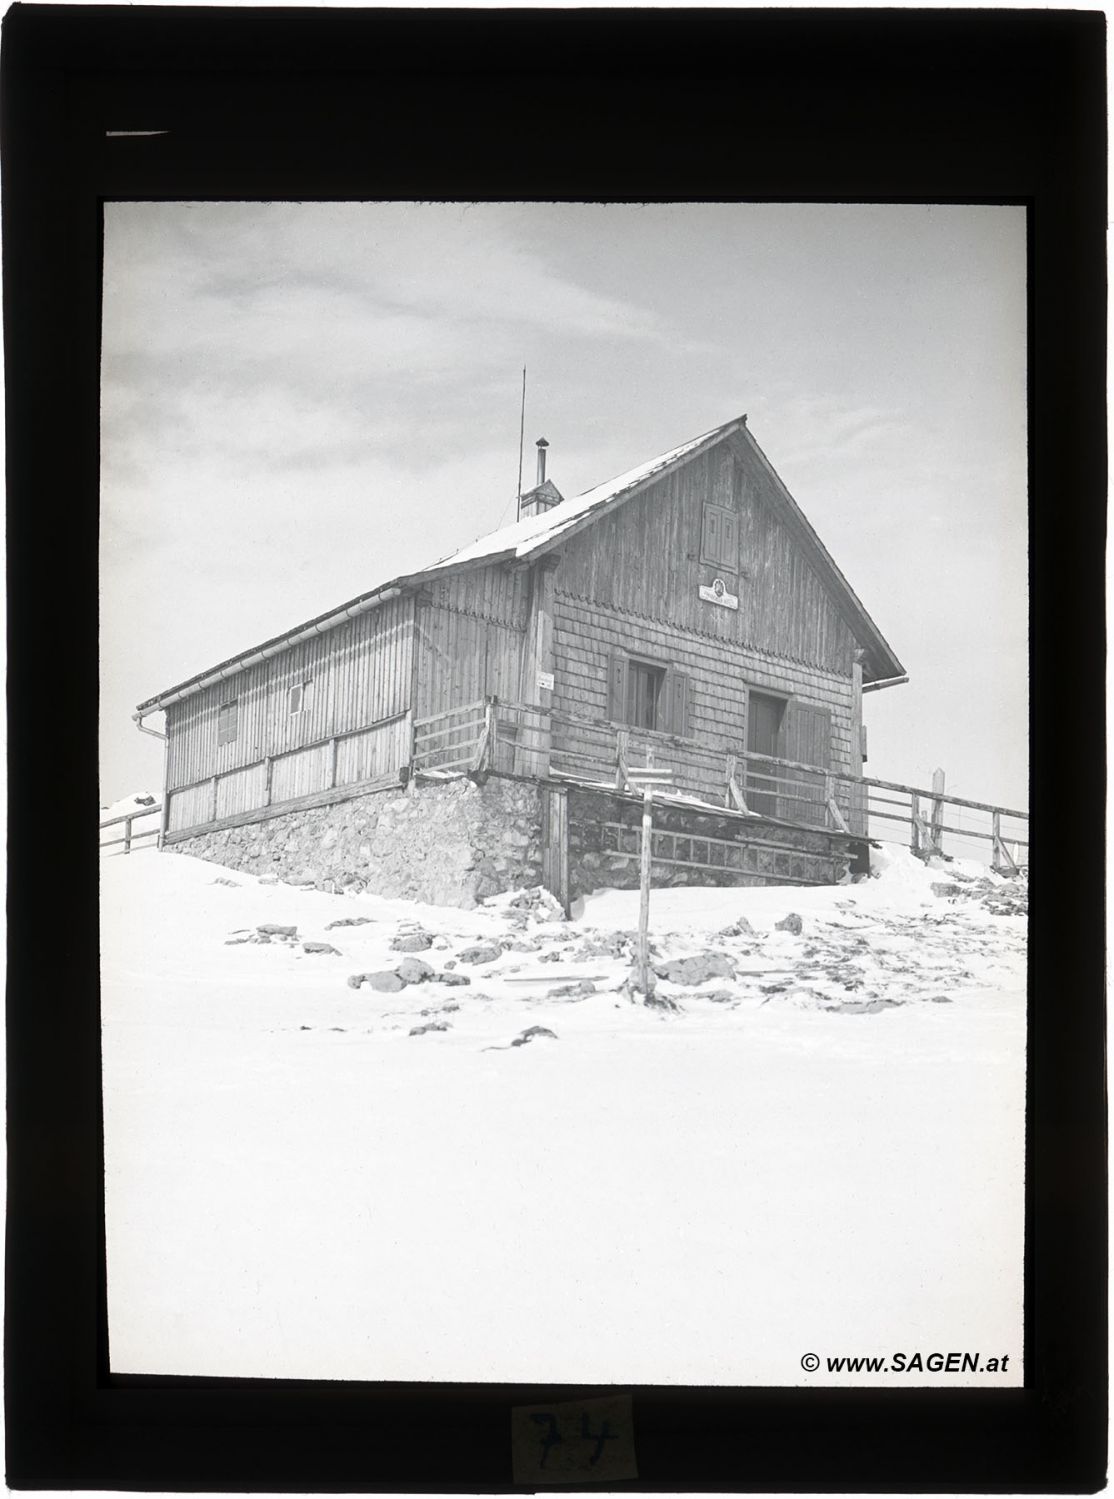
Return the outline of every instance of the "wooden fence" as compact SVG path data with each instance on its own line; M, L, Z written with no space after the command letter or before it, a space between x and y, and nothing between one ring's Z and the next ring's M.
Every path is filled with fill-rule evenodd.
M129 853L134 845L142 840L158 839L161 826L162 803L158 803L148 806L138 807L134 811L101 820L99 824L101 835L99 845L101 852L122 845L123 854ZM154 826L133 832L133 824L138 821L152 818L156 819ZM103 836L104 830L117 827L123 824L123 836L107 838Z
M486 698L414 723L412 769L417 776L460 776L491 771L550 777L567 782L626 789L629 766L645 763L651 748L655 764L672 769L676 794L663 800L685 800L757 814L771 820L905 844L920 856L945 852L945 834L950 848L967 844L999 872L1015 872L1028 863L1028 813L955 796L944 790L943 773L938 771L930 790L740 750L727 754L687 740L531 705Z

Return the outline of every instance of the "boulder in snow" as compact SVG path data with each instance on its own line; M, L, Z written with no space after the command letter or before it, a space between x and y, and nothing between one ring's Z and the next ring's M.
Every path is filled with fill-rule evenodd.
M450 971L445 971L433 975L433 980L448 986L467 986L471 984L471 979L466 975Z
M293 940L297 939L297 927L271 923L265 923L256 927L257 933L263 936L276 937Z
M735 970L731 960L721 953L709 951L695 956L671 960L654 965L654 971L659 977L678 984L698 985L713 977L735 978Z
M775 923L775 929L785 931L793 935L801 935L803 928L802 916L794 912L790 912L786 917Z
M473 964L484 964L496 961L502 954L502 948L492 943L479 943L462 950L458 955L459 962Z
M415 1036L433 1032L443 1032L449 1030L450 1026L448 1022L433 1020L411 1028L409 1032L409 1036Z
M430 964L419 958L410 957L403 960L395 970L397 977L405 984L419 984L435 976L435 971Z
M367 924L372 924L373 918L362 916L341 918L327 924L326 929L357 926Z
M433 944L433 936L422 928L401 931L390 943L392 950L407 953L412 953L428 950Z
M308 954L333 955L340 955L339 950L330 944L324 942L312 941L307 941L302 944L303 951Z
M393 971L378 971L351 975L348 980L348 985L353 988L358 989L365 985L376 991L391 993L401 991L405 986L405 982Z
M595 985L591 980L583 979L567 984L558 986L547 991L547 998L576 998L583 997L596 992Z

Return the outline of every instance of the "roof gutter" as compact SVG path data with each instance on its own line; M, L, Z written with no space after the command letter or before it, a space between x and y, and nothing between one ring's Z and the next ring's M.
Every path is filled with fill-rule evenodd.
M863 684L861 689L864 694L897 685L908 683L910 677L907 674L878 680Z
M253 666L281 654L291 647L337 627L345 622L401 595L404 590L399 587L391 586L362 598L327 616L322 617L273 640L202 675L167 691L140 705L134 717L137 721L148 713L168 706L220 682L235 676Z

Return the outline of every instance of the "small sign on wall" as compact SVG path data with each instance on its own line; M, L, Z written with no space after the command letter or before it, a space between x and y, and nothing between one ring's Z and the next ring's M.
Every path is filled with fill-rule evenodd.
M537 673L537 687L543 689L553 690L555 683L554 673L540 670Z
M737 609L739 601L737 596L728 592L722 577L716 577L710 586L700 585L698 592L701 600L730 609Z

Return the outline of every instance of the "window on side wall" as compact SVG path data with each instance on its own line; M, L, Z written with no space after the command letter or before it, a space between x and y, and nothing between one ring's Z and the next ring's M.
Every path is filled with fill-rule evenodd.
M312 682L308 680L292 685L288 690L288 714L292 716L308 712L312 705Z
M609 717L613 722L681 737L688 737L688 678L669 664L640 658L624 652L615 652L611 658L609 700Z
M235 741L238 733L238 700L232 700L218 706L217 727L217 742L218 746Z

